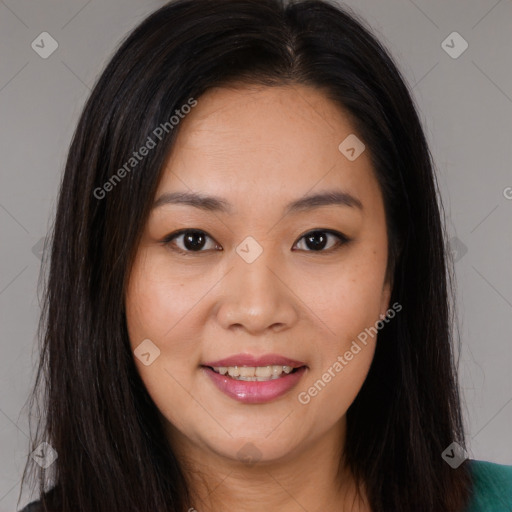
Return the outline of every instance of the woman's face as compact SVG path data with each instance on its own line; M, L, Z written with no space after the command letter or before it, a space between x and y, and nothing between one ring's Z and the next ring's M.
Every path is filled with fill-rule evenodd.
M178 138L165 167L131 274L126 299L127 325L138 371L149 393L166 422L169 438L176 449L243 460L285 460L323 439L336 439L344 432L345 414L365 380L374 352L376 337L367 334L389 307L390 286L385 281L388 248L384 205L367 150L354 137L354 129L346 115L320 92L306 86L245 88L212 90L200 97L197 106L180 122ZM173 201L177 193L215 196L216 200ZM309 200L310 196L328 193L338 201ZM180 230L196 230L170 237Z

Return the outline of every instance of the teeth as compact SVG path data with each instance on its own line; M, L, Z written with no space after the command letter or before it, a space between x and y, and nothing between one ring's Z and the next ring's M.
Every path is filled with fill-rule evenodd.
M239 367L238 369L240 378L241 377L254 377L256 368L252 367ZM228 372L229 374L230 370L228 367Z
M270 366L267 366L263 367L256 367L255 370L255 376L258 377L263 377L268 378L272 376L272 367Z
M254 367L241 366L219 367L214 367L213 370L222 375L228 375L236 380L251 381L265 381L280 378L283 373L288 374L293 371L293 367L284 365L268 365L270 366Z
M280 366L272 366L272 375L276 377L279 377L281 374L283 370L284 369Z

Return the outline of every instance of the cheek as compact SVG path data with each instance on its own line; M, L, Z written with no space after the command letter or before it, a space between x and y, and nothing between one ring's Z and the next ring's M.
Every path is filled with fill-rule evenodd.
M317 331L325 333L323 337L317 337L313 368L300 390L302 394L298 402L311 408L311 412L328 424L345 413L357 395L366 378L373 359L378 333L376 327L381 311L382 288L386 262L385 246L368 245L355 251L352 257L348 258L332 272L317 275L313 285L308 287L304 286L298 293L309 294L308 298L311 309L315 314L310 317L316 319Z
M147 366L137 357L133 357L138 371L150 395L163 412L166 405L165 396L173 396L180 403L183 390L178 383L187 383L190 377L190 368L199 358L199 348L194 341L192 330L187 327L187 320L193 310L193 306L197 299L189 294L189 288L180 276L169 276L168 266L162 265L158 257L150 256L147 250L141 249L132 269L125 301L127 328L132 351L136 349L143 340L149 339L159 350L158 356ZM179 405L186 408L188 402L184 399Z
M158 348L159 354L149 365L145 365L138 357L134 357L137 370L149 395L164 418L178 427L189 414L194 414L195 403L190 399L190 395L186 390L190 388L190 365L200 358L197 353L198 348L194 343L183 319L192 306L189 302L194 299L185 295L188 288L180 277L165 275L170 271L147 250L141 249L133 266L125 300L127 328L132 352L143 340L150 339Z
M318 327L333 341L328 346L341 350L348 340L354 339L366 328L374 325L379 318L383 291L383 285L386 260L373 250L354 252L354 256L344 260L342 264L338 265L323 272L319 272L307 280L297 279L296 291L310 310L315 314L310 317L316 320Z
M298 392L298 407L304 408L308 416L314 417L316 425L320 425L324 428L329 428L338 422L345 414L357 396L367 376L374 354L374 344L369 343L365 346L360 344L360 351L352 356L351 361L347 360L345 355L347 351L343 351L330 359L330 363L314 374L307 380Z
M180 330L182 320L189 314L204 289L204 283L199 283L195 285L183 274L177 275L163 257L153 254L148 250L143 249L137 257L132 272L126 298L126 312L128 329L132 343L136 342L140 337L153 339L158 343L167 345L170 340L183 340L182 346L189 346L186 339L173 335Z
M332 425L344 415L357 396L366 378L374 356L378 333L374 328L379 319L381 291L380 286L380 273L372 273L362 261L359 265L349 266L335 278L318 287L318 297L312 297L318 332L322 331L326 336L316 338L313 364L309 375L298 391L298 402L307 408L309 414L315 417L317 424Z

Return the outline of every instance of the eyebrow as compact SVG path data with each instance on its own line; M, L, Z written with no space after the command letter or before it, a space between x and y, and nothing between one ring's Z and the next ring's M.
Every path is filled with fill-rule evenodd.
M343 206L356 208L362 211L363 207L361 201L349 193L341 190L327 190L305 196L288 204L285 208L284 214L287 215L293 213L308 211L323 206ZM174 204L188 205L205 211L226 213L227 214L232 213L233 209L231 204L220 197L214 196L210 196L192 192L173 192L162 194L154 203L152 208L154 209L163 205Z

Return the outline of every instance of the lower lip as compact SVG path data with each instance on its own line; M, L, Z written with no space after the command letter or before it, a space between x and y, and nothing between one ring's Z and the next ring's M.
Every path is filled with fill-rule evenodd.
M246 381L236 380L228 376L217 373L207 366L202 368L219 390L235 400L245 403L257 404L269 402L278 398L290 391L298 382L306 371L306 367L301 367L296 371L276 379L265 381Z

